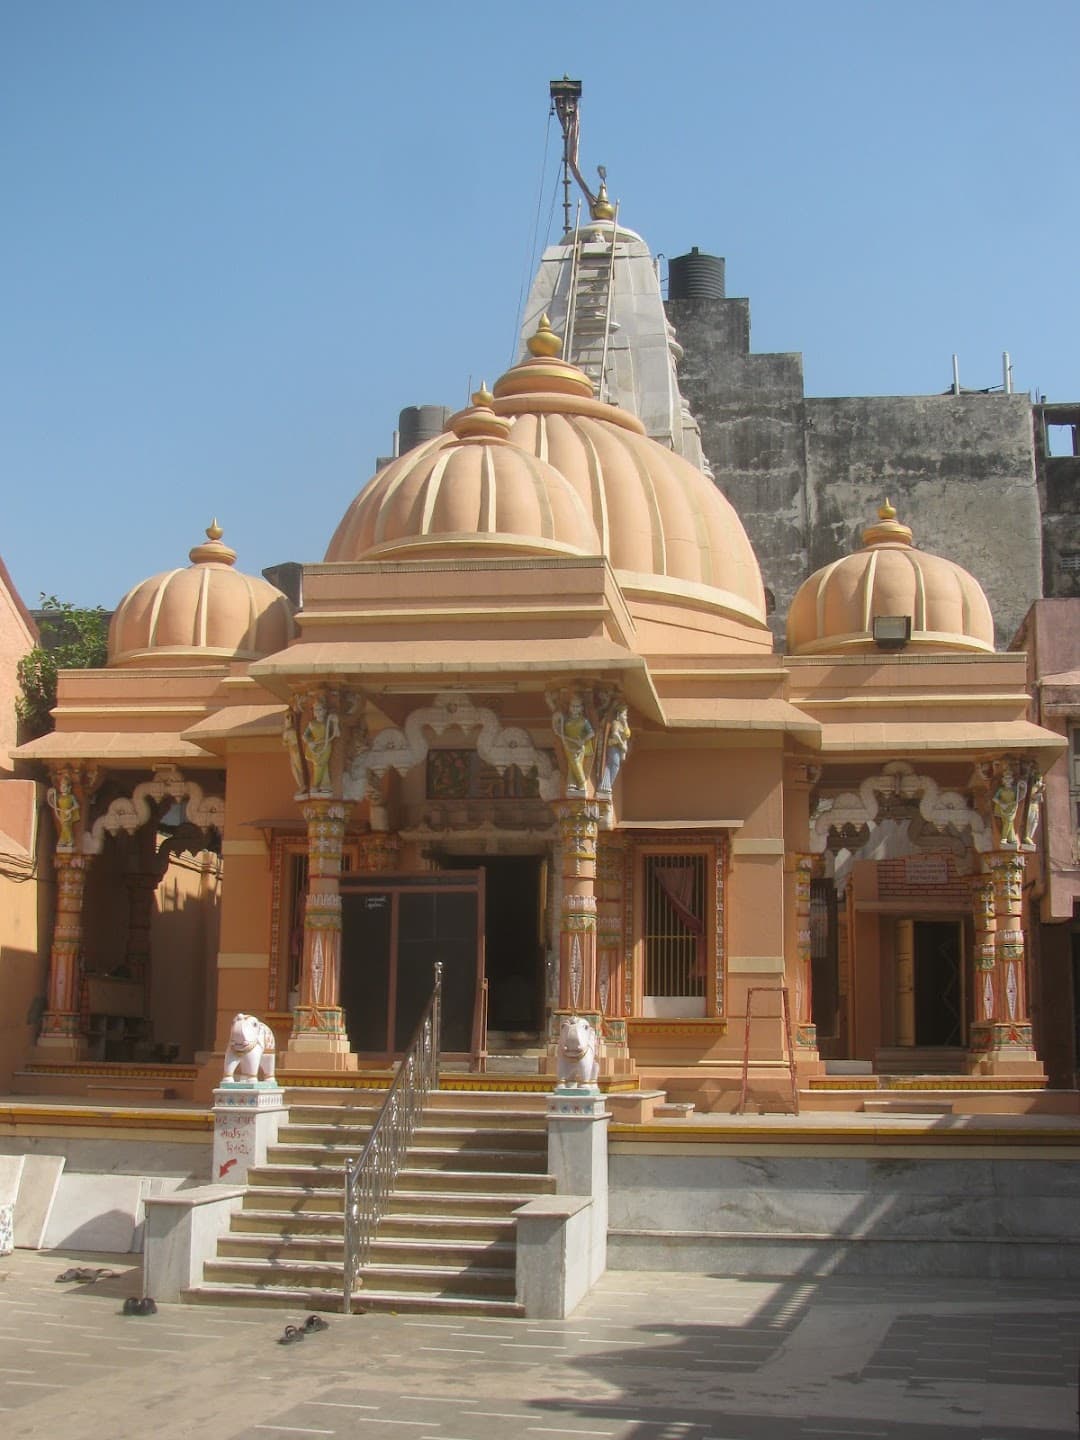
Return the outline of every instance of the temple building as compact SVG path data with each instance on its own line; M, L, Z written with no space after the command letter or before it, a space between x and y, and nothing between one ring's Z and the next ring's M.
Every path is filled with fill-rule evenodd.
M792 573L781 642L753 547L679 385L680 348L645 241L622 224L603 187L543 258L527 307L520 361L434 434L380 468L332 529L324 560L303 566L302 609L266 579L243 573L215 521L184 566L144 580L116 605L105 669L62 673L53 732L13 750L45 772L56 882L41 1029L13 1061L16 1090L71 1095L93 1084L153 1084L172 1095L206 1099L216 1081L234 1015L254 1012L274 1027L282 1072L308 1084L389 1066L405 1047L441 962L445 1063L512 1084L550 1076L560 1016L588 1015L602 1034L601 1082L611 1090L655 1087L706 1110L732 1110L751 1093L836 1107L881 1076L936 1077L978 1104L1005 1091L1037 1095L1047 1079L1032 1033L1027 867L1038 846L1044 772L1066 748L1062 733L1031 721L1025 655L995 650L995 618L978 579L917 543L920 518L877 496L877 514L846 514L863 541L811 573ZM15 1008L33 1003L33 979L16 986Z

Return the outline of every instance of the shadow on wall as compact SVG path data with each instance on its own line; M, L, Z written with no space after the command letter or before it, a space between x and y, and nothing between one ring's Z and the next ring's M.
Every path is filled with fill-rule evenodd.
M198 855L173 857L157 892L151 928L152 979L150 993L150 1013L155 1042L178 1047L178 1061L189 1064L197 1051L213 1048L213 1029L216 1001L216 966L219 938L221 889L220 858L208 851Z
M36 1039L44 1007L48 960L47 955L5 944L0 950L0 1091L10 1092L14 1074L25 1061Z

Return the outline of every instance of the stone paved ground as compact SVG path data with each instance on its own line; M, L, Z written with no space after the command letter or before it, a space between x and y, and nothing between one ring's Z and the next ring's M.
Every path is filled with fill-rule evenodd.
M123 1298L139 1293L140 1270L114 1258L18 1252L0 1260L0 1436L106 1440L212 1435L214 1440L287 1440L291 1436L361 1437L365 1440L568 1440L788 1440L881 1437L885 1440L1040 1440L1077 1434L1077 1357L1080 1340L1080 1296L1066 1288L1020 1282L842 1280L771 1282L637 1272L611 1273L567 1323L392 1315L327 1316L331 1328L287 1347L277 1343L285 1325L304 1317L279 1310L163 1306L152 1318L122 1316ZM121 1271L93 1285L60 1285L54 1277L70 1266L90 1264Z

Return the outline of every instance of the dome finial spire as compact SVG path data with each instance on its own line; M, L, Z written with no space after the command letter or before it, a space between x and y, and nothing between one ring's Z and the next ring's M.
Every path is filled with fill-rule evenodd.
M237 551L222 543L223 530L215 517L205 531L208 541L196 545L189 551L189 558L192 564L202 564L215 563L233 566L237 558Z
M562 350L562 338L552 330L548 314L542 314L535 333L527 340L527 347L531 355L538 357L556 357L560 355Z
M863 546L887 543L907 545L912 545L913 533L910 527L896 520L897 511L887 497L878 510L879 522L868 526L862 533Z

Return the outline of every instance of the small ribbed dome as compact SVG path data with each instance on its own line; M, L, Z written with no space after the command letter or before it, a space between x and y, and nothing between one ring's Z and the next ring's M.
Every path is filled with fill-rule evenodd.
M264 579L235 570L236 552L221 542L222 532L215 520L206 532L208 541L190 550L191 567L161 573L139 583L123 598L111 619L108 644L108 665L116 667L151 664L204 663L225 660L253 660L285 648L295 631L292 608L286 596Z
M601 547L588 510L572 486L554 467L507 440L511 425L491 410L492 396L483 388L473 396L474 406L451 419L451 433L406 454L381 471L350 506L329 546L326 560L371 559L407 552L411 558L452 547L455 554L482 549L486 553L596 554Z
M733 507L712 482L681 456L648 437L636 416L593 398L593 386L585 372L558 357L561 343L544 318L529 344L530 356L498 380L490 404L495 416L509 422L509 448L463 446L460 429L470 410L450 419L451 432L411 451L378 475L353 502L326 551L327 562L375 559L392 537L396 546L429 544L439 505L446 508L437 533L460 546L513 535L517 546L537 550L564 548L607 556L625 593L647 603L715 611L737 626L742 643L771 649L760 573L750 542ZM481 497L495 490L513 525L485 510ZM485 466L498 485L482 480Z
M987 599L977 580L953 561L912 548L912 529L896 521L894 508L886 501L879 511L879 522L863 531L863 548L815 572L796 592L787 617L787 650L790 655L877 650L872 631L874 617L907 616L912 620L908 650L943 650L994 651L993 620Z

